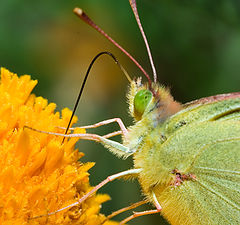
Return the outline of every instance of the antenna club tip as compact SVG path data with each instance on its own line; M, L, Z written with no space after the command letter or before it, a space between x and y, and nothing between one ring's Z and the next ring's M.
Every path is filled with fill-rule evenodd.
M82 15L83 14L83 10L81 8L75 7L77 8L74 8L73 12L78 15Z

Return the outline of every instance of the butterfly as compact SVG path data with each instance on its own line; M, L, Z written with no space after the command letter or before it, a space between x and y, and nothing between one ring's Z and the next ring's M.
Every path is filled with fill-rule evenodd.
M150 214L160 213L172 224L202 225L209 224L240 224L240 92L218 95L204 98L184 104L179 103L174 100L169 91L157 82L157 75L147 40L140 21L135 0L129 0L131 6L145 43L153 72L153 82L148 74L132 56L109 36L87 16L87 14L77 7L74 11L81 19L99 32L126 54L139 68L148 80L145 84L141 78L131 79L116 58L111 53L105 52L98 54L93 61L103 54L109 54L123 71L130 81L130 88L128 93L129 111L134 120L134 125L126 128L121 119L117 118L106 120L96 124L84 127L89 129L115 122L119 125L121 131L102 136L90 133L82 134L59 134L47 132L45 133L69 137L77 137L102 143L110 151L123 159L132 156L134 164L133 168L110 176L99 184L77 202L49 214L51 215L67 209L84 201L108 182L124 177L132 177L139 180L145 199L135 206L148 202L153 205L154 209L141 212L135 212L129 217L119 223L124 224L137 217ZM122 144L108 138L122 134ZM134 208L129 206L125 210Z

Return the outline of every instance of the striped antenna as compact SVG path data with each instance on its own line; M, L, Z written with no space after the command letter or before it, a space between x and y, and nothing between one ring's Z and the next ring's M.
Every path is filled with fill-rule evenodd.
M152 57L150 48L145 34L142 26L141 23L137 9L136 1L134 0L129 0L129 2L131 6L133 12L135 16L136 20L137 23L141 33L147 49L147 51L149 58L152 69L154 81L156 84L157 80L157 75L156 71Z
M152 82L149 75L148 74L137 61L133 56L129 53L120 45L114 40L106 33L97 25L95 24L83 10L79 8L75 8L73 11L76 15L86 23L96 30L106 38L112 43L126 55L132 60L135 64L143 73L146 77L148 81L150 90L151 90L152 84Z

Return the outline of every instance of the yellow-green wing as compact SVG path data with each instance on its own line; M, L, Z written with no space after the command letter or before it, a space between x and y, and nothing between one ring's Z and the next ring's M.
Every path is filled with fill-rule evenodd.
M179 186L159 184L153 187L159 201L163 208L163 214L171 224L212 225L223 224L230 224L235 225L240 224L240 121L231 119L212 121L191 124L178 130L162 145L160 151L153 157L158 160L158 164L161 165L158 172L161 183L166 175L162 176L160 175L164 170L169 172L176 168L184 174L190 173L196 176L196 180L186 180Z
M183 126L188 125L192 123L198 123L208 121L215 121L221 119L225 119L225 117L236 119L240 120L240 93L233 93L230 95L219 95L201 99L190 104L186 104L184 109L180 111L171 117L162 126L164 134L167 137L171 135L176 131ZM220 101L213 101L222 98L226 98Z
M166 121L153 129L144 136L141 146L134 156L135 167L139 167L144 170L139 175L139 180L144 192L151 201L151 194L153 190L156 195L158 200L162 207L162 213L172 225L206 225L231 224L235 225L240 224L240 113L240 93L235 94L221 95L203 99L187 105L184 109L172 116ZM181 174L190 174L197 179L185 180L178 186L174 185L174 180L177 176L171 172L179 170Z

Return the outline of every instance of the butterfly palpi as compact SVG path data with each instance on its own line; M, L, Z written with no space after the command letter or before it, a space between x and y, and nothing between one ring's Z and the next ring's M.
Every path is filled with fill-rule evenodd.
M135 212L119 224L123 224L136 217L149 214L160 213L168 220L170 224L203 225L231 224L236 225L240 224L240 92L213 96L204 98L185 104L181 104L175 101L167 89L158 84L155 69L148 44L138 14L135 0L129 0L147 48L153 71L153 82L135 59L102 30L80 9L76 8L74 12L83 20L98 31L119 48L139 67L148 79L148 83L143 83L140 78L131 80L130 89L128 94L129 110L135 121L134 125L126 128L120 118L110 119L84 128L91 128L115 122L119 123L120 131L103 136L88 133L84 134L60 134L45 132L49 134L60 135L67 137L78 137L99 142L114 154L123 158L132 156L134 164L133 168L108 177L75 203L47 215L51 215L80 204L105 184L116 179L124 177L133 177L138 179L145 197L141 204L151 202L155 209L141 212ZM119 143L108 138L121 133L123 142ZM129 205L128 209L133 208Z

